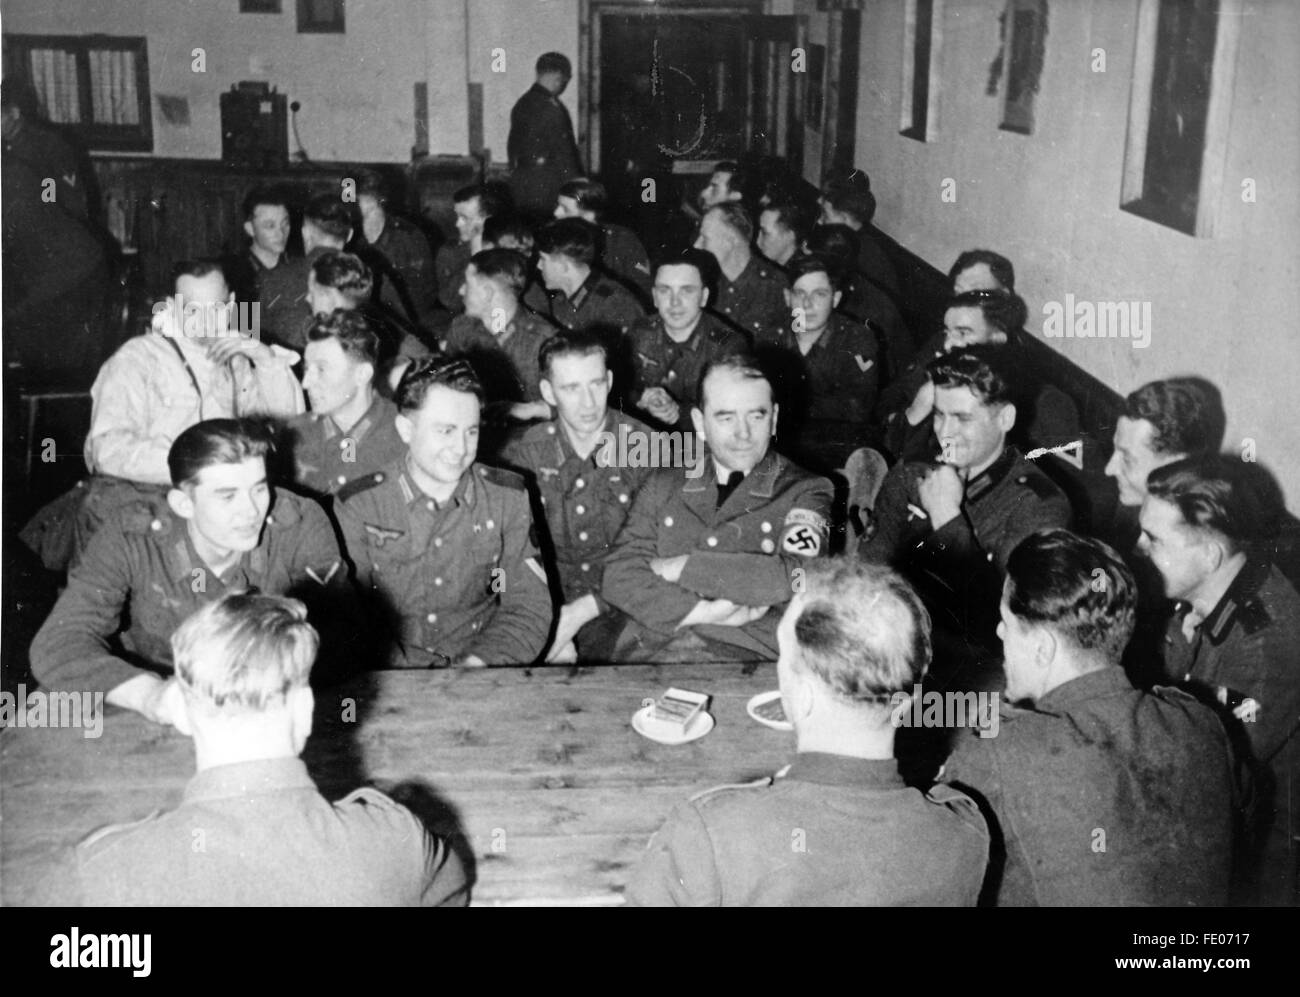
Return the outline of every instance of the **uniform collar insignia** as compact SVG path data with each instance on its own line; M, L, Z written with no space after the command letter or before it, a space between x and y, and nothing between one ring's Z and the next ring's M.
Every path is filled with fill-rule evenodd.
M1251 602L1268 577L1271 567L1269 559L1251 558L1241 569L1215 607L1200 625L1201 632L1217 645L1222 643L1232 629L1232 625L1242 609Z
M1006 445L1002 453L994 463L974 479L967 484L965 496L968 501L973 501L1002 481L1009 472L1019 453L1012 447Z

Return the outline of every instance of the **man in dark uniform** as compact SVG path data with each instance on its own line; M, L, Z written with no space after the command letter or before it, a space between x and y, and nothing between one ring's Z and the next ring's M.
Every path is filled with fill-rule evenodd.
M361 169L356 176L356 197L362 223L358 241L358 252L378 276L376 291L379 301L417 326L432 328L438 303L438 293L433 256L426 236L416 225L388 211L390 195L387 182L377 171Z
M305 348L307 331L315 315L309 296L311 275L316 261L327 253L341 253L351 239L353 231L353 216L347 205L334 196L326 194L312 198L304 209L300 231L304 253L303 257L283 260L274 272L276 285L296 286L287 300L278 302L258 332L263 337L300 353Z
M826 224L845 224L857 233L859 241L858 269L873 284L897 302L900 290L897 274L883 246L873 233L871 225L876 209L876 201L866 174L856 170L848 177L832 180L823 190L821 201L821 221Z
M944 779L978 798L994 831L995 850L984 900L1006 906L1222 906L1228 899L1233 815L1233 774L1227 737L1211 711L1176 689L1135 690L1118 663L1135 625L1136 587L1133 575L1111 547L1061 530L1049 530L1028 536L1010 555L1000 606L1007 701L1027 703L1023 708L1003 707L995 737L966 732L944 770Z
M778 267L763 260L752 251L753 227L747 212L739 203L727 202L709 209L703 217L695 247L711 253L717 261L720 272L718 295L713 309L755 341L770 329L786 312L784 293L789 285Z
M809 559L826 554L832 491L829 482L803 470L770 449L778 414L770 383L752 356L732 355L706 366L701 379L700 407L693 410L695 429L707 441L708 456L690 466L660 469L642 486L605 569L604 598L632 618L615 652L619 660L775 660L778 614L800 582Z
M520 300L530 311L545 316L550 315L550 299L540 280L540 275L536 269L535 236L532 225L521 216L512 214L495 216L485 221L482 236L483 249L508 249L518 252L528 263L528 281L525 291Z
M410 449L405 457L372 476L357 480L338 492L335 508L348 555L364 593L373 599L372 611L385 631L379 638L393 644L389 658L393 667L468 666L530 663L541 654L552 623L551 598L536 544L526 485L521 475L475 463L483 392L471 366L465 360L418 360L403 377L397 396L397 430Z
M378 360L378 338L360 312L339 311L317 317L308 332L304 360L303 388L311 402L311 411L291 419L287 434L291 442L295 482L300 488L318 498L335 495L348 482L372 473L403 456L406 448L395 428L396 405L376 392L374 383Z
M505 448L502 461L533 476L545 511L562 593L562 606L548 661L608 660L626 618L603 598L601 591L605 563L639 489L650 473L650 461L637 459L636 444L641 442L643 454L658 452L656 435L647 426L607 405L614 378L608 366L605 346L595 334L563 331L542 345L539 362L543 398L556 409L556 420L528 427Z
M551 316L559 327L570 329L588 329L597 325L617 329L623 334L646 313L632 292L617 281L596 270L598 232L592 224L578 219L564 219L549 223L538 232L539 267L545 286L551 294Z
M473 255L467 267L462 291L466 312L453 320L444 347L449 356L468 356L484 385L489 406L504 410L514 420L549 419L551 414L539 386L538 352L557 329L551 322L521 306L520 300L527 278L526 261L518 252L506 249L489 249Z
M474 184L457 190L453 195L457 241L448 242L439 248L435 261L435 268L439 302L452 316L461 313L464 307L460 291L464 281L464 273L470 257L483 250L483 228L489 218L509 213L511 207L497 184Z
M792 283L785 295L790 317L777 328L770 341L782 373L779 393L790 432L783 434L783 444L794 459L824 473L842 468L850 453L865 444L878 381L877 345L873 332L834 311L841 298L840 276L825 259L812 256L797 256L790 261L786 271Z
M631 355L632 381L627 396L636 407L662 426L688 432L692 431L691 410L699 405L699 378L706 364L723 356L746 351L748 344L744 335L708 311L709 292L705 275L711 261L701 250L689 250L679 257L667 259L656 268L653 296L658 315L640 320L628 331L628 348Z
M468 898L468 880L455 852L423 827L412 813L376 789L360 789L333 805L320 794L299 757L312 729L314 699L308 681L319 638L299 601L261 594L236 593L201 607L171 637L182 704L177 726L195 739L197 769L178 807L135 823L99 829L77 848L84 901L93 906L464 906Z
M508 159L512 171L510 182L515 201L520 211L537 218L551 214L560 186L583 172L568 109L559 99L573 75L569 59L561 53L549 52L539 57L536 64L536 82L513 106L507 145Z
M260 328L272 336L278 335L280 328L292 325L294 316L300 312L305 285L305 270L287 254L291 223L288 200L283 190L257 186L243 201L244 233L250 238L247 251L226 262L226 269L237 300L256 300L259 305Z
M121 507L96 532L79 563L70 571L68 584L31 646L32 671L42 684L53 689L103 690L107 703L132 709L157 722L175 724L182 708L168 641L174 630L192 611L230 591L252 587L271 594L294 594L320 610L322 622L352 598L335 535L324 513L314 501L268 485L265 464L270 442L254 422L217 418L199 423L179 434L168 455L173 487L164 500L145 498ZM359 652L356 647L336 646L328 649L341 660ZM130 616L124 632L123 612Z
M725 786L702 793L674 810L633 873L626 894L631 906L975 906L987 862L990 836L974 801L942 784L925 793L904 783L894 756L896 700L907 696L925 673L930 651L927 614L907 584L891 571L842 558L809 565L804 588L793 597L777 631L780 648L777 670L785 716L794 727L798 752L787 771L746 786Z
M640 239L632 230L624 226L605 221L608 199L604 185L597 181L584 178L567 182L560 188L554 213L557 219L577 217L596 225L601 231L602 237L599 254L602 270L622 281L646 299L650 297L652 278L649 257Z
M1067 498L1047 476L1006 441L1016 419L1012 380L1001 353L988 346L956 351L933 362L928 369L935 388L934 436L941 451L937 463L899 462L886 477L875 505L876 532L858 548L864 559L894 565L917 586L935 618L936 640L952 637L964 645L978 649L991 646L996 619L996 596L1008 555L1020 540L1036 529L1070 525L1071 511Z
M1165 636L1165 672L1169 680L1180 683L1219 712L1254 779L1254 798L1238 877L1236 901L1252 905L1296 905L1300 818L1295 802L1300 792L1300 673L1295 664L1300 641L1300 596L1270 560L1252 550L1268 519L1263 503L1264 493L1251 465L1213 455L1159 467L1144 483L1147 496L1140 513L1142 535L1138 546L1162 575L1165 594L1179 604Z
M806 213L801 206L791 202L776 202L768 205L760 211L756 247L765 258L779 267L783 267L800 252L810 226Z

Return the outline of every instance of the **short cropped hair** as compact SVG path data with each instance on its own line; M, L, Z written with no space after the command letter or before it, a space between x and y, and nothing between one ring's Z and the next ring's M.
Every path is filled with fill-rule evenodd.
M356 183L356 193L358 197L364 195L374 197L381 206L386 206L392 194L390 183L384 175L376 170L368 168L355 170L353 178Z
M495 183L465 185L453 193L453 203L464 203L477 198L479 203L479 211L486 219L501 214L507 214L513 212L513 204L507 189L503 185Z
M983 290L974 290L951 296L945 308L978 308L989 326L1003 333L1009 340L1017 336L1023 329L1028 316L1027 307L1023 299L1013 293L1007 293Z
M546 340L541 347L538 356L538 365L541 376L549 380L554 359L563 356L585 356L599 354L608 367L608 348L602 338L592 330L562 330Z
M856 268L861 243L857 232L848 226L841 224L819 224L813 227L807 238L807 252L825 256L835 261L838 266L847 272Z
M504 238L511 237L517 242L528 246L530 250L535 245L535 234L533 228L526 219L514 214L501 214L488 217L484 223L482 237L483 243L489 243L498 248L503 248L499 245Z
M469 261L479 275L491 279L517 297L523 294L528 278L528 262L519 252L508 249L495 248L482 251L472 256Z
M304 219L334 238L346 241L354 227L354 218L351 209L334 195L325 194L312 198L304 210Z
M825 273L834 291L842 290L845 276L843 268L830 258L815 254L800 254L790 259L785 267L791 289L798 279L809 274L818 273Z
M828 184L823 193L823 197L835 211L847 214L864 226L869 225L873 219L876 209L876 200L868 185L845 180L837 180Z
M593 212L598 218L602 217L608 206L608 196L605 186L598 181L586 178L579 178L565 183L559 188L558 196L573 198L580 209Z
M288 211L289 203L287 195L282 189L268 186L259 186L250 191L245 197L242 206L244 219L249 222L254 218L256 207L264 205L284 207Z
M1009 259L993 251L984 249L975 249L961 252L947 275L951 285L961 273L971 267L982 263L988 266L991 274L1008 292L1015 292L1015 274L1013 265Z
M379 338L362 312L339 308L329 315L317 316L307 330L307 342L317 342L332 339L336 341L345 354L358 363L369 363L373 366L378 367Z
M435 355L417 359L410 364L402 376L396 390L394 398L400 413L408 415L418 411L423 405L430 390L438 385L464 393L473 394L481 404L485 401L485 391L479 378L470 362L463 358L449 358Z
M742 198L747 198L749 194L749 188L752 182L749 171L735 161L719 161L713 168L712 173L728 173L729 177L727 185L730 192L741 194Z
M1155 429L1151 443L1153 450L1158 454L1197 456L1217 452L1221 446L1226 426L1226 416L1219 391L1213 384L1199 377L1176 377L1147 383L1129 394L1124 401L1124 415L1133 420L1147 420Z
M706 251L693 248L689 248L680 252L669 255L658 260L654 267L654 272L657 278L658 271L664 267L673 266L687 266L695 268L700 277L703 286L710 287L715 283L719 270L715 257Z
M763 212L773 212L776 224L794 234L799 244L808 237L811 226L811 220L808 212L802 205L789 201L774 201L763 208Z
M230 593L199 608L178 627L171 637L176 676L188 699L204 711L226 714L258 713L283 704L292 691L306 687L319 644L318 633L307 620L305 604L295 599L249 591Z
M890 704L894 693L911 690L926 674L932 655L930 615L913 589L896 571L846 555L808 562L797 618L793 618L793 634L797 652L793 657L795 668L812 672L838 699L851 703Z
M206 467L223 464L238 464L253 458L265 458L272 451L272 438L264 424L252 419L221 418L201 421L182 432L171 445L168 455L168 465L172 486L178 489L196 482L201 471Z
M535 71L538 76L548 73L557 72L567 77L572 77L572 68L570 60L564 54L552 51L541 54L535 64Z
M579 264L592 266L596 260L599 241L597 228L591 223L579 218L566 218L548 222L538 233L536 243L537 250L548 255L562 255Z
M1006 351L996 346L982 344L952 351L937 358L928 364L927 371L936 388L947 387L967 387L985 406L1003 405L1014 401L1013 380L1007 361Z
M354 306L359 305L370 298L374 285L373 275L366 263L353 253L328 249L312 262L312 273L317 283L324 287L339 290Z
M1007 565L1007 600L1009 612L1019 619L1048 628L1077 648L1101 654L1107 661L1117 664L1134 631L1138 590L1134 575L1116 551L1106 543L1058 528L1038 531L1023 539L1010 554Z
M747 352L731 352L712 359L704 365L697 383L697 396L699 400L699 407L703 411L706 401L704 388L707 380L714 372L721 370L729 371L738 375L745 380L764 380L775 397L775 390L772 379L754 354Z
M1195 531L1215 534L1227 541L1234 551L1252 542L1267 539L1273 534L1278 523L1278 510L1261 471L1255 466L1236 458L1212 454L1178 461L1160 467L1150 472L1147 483L1148 496L1167 502L1176 507L1188 527Z
M752 241L754 234L753 222L747 210L740 202L723 202L708 209L708 213L716 214L722 222L734 231L747 243Z
M214 273L218 273L228 281L224 266L221 260L215 258L206 257L179 261L172 266L171 273L171 282L174 290L182 276L197 279L204 278Z

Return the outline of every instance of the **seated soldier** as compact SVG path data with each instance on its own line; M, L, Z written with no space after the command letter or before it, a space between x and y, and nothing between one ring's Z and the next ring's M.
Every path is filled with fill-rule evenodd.
M520 300L528 309L542 316L550 316L550 298L540 282L535 251L535 236L532 226L519 215L499 215L486 219L481 238L482 249L508 249L518 252L527 262L528 283Z
M692 412L695 429L707 441L708 457L692 466L657 469L641 488L606 566L603 595L609 603L631 616L614 654L619 660L776 660L777 607L786 605L809 560L827 553L832 486L826 479L810 474L770 449L778 414L771 383L752 356L734 355L711 362L701 374L700 403Z
M329 315L338 310L355 311L363 316L378 339L377 370L376 382L385 393L391 393L410 360L429 355L430 350L417 335L417 330L385 304L372 300L373 276L366 264L356 255L344 252L326 251L314 260L308 278L307 301L314 316Z
M590 333L564 331L546 341L540 352L541 391L547 403L556 409L556 421L530 426L506 446L502 461L533 476L541 495L561 586L562 606L548 661L608 660L625 618L604 600L601 591L605 561L644 480L649 474L649 461L628 460L627 446L640 443L658 453L658 443L647 426L607 405L613 379L602 340Z
M618 330L622 335L646 313L633 293L617 281L595 269L597 261L598 230L590 223L573 217L548 223L538 233L539 268L545 287L551 295L550 317L556 325L569 330L586 330L597 326ZM606 344L612 351L619 345L611 342Z
M357 242L358 253L377 276L376 300L417 327L432 328L438 304L438 287L435 277L434 259L426 236L417 226L389 210L391 195L388 182L378 171L363 169L355 174L357 204L362 222Z
M491 249L475 254L467 265L461 291L466 313L453 319L444 346L448 356L468 356L483 382L490 407L504 409L511 418L521 421L550 418L551 412L541 393L538 376L538 355L545 341L557 331L552 323L520 305L527 274L525 257L510 249Z
M821 204L822 212L820 221L824 224L846 225L857 234L859 243L858 270L873 284L896 300L900 293L897 273L883 245L871 227L876 208L876 199L870 188L870 182L866 173L855 169L850 175L830 180L822 191Z
M290 421L287 434L292 450L295 484L318 499L335 494L350 481L371 474L404 455L406 448L395 427L396 406L375 391L375 377L378 364L378 338L361 312L339 310L317 317L308 330L304 361L303 385L312 409Z
M468 881L457 855L425 829L410 811L374 789L359 789L333 805L317 789L299 757L312 730L314 697L307 683L319 642L300 601L261 594L232 593L195 611L171 637L181 704L176 725L194 740L197 773L186 786L181 805L134 823L101 828L77 847L83 900L97 906L462 906L468 901Z
M175 724L182 710L168 640L178 624L196 608L230 591L252 587L270 594L293 594L323 612L335 612L351 598L335 534L317 503L268 484L266 469L269 437L257 422L216 418L191 426L176 439L169 452L172 486L165 498L145 499L121 507L95 534L79 563L69 573L68 584L32 644L30 655L33 675L51 689L103 690L108 703L137 711L157 723ZM332 660L359 653L358 647L329 647Z
M748 345L744 335L705 309L709 300L708 276L716 270L710 257L698 250L688 250L680 256L668 258L656 267L653 294L657 315L640 320L631 327L627 338L631 359L631 387L627 394L633 405L652 419L657 425L687 432L692 430L691 410L699 405L698 392L700 374L706 365L720 357L744 351Z
M353 215L348 206L333 195L321 195L313 198L304 209L301 234L305 256L284 263L285 280L297 285L292 289L292 302L276 302L273 312L277 316L275 326L266 328L268 338L298 352L302 351L306 343L306 332L315 314L309 295L309 285L314 264L324 253L341 253L351 238L353 230Z
M790 202L783 201L770 204L760 212L756 247L764 257L779 267L785 267L788 262L801 251L802 244L811 226L807 214L800 205Z
M791 259L786 271L792 283L785 295L791 317L772 332L772 349L780 361L780 397L788 429L781 438L787 453L804 465L825 474L843 467L849 455L865 443L877 385L877 343L872 331L833 311L841 299L840 277L824 257L800 256Z
M841 558L808 565L805 586L790 600L777 632L780 649L777 670L785 715L794 726L798 753L785 771L744 786L726 786L699 794L672 812L632 875L626 894L629 904L644 906L975 906L989 852L989 834L974 802L946 785L926 793L905 784L894 757L896 703L920 682L930 660L929 618L907 583L890 571ZM792 847L792 829L803 830L807 847Z
M483 390L470 364L463 360L428 358L415 362L402 378L397 395L397 431L408 447L407 456L370 476L353 481L336 495L335 510L348 555L374 618L378 618L393 667L468 666L530 663L540 656L553 621L551 598L535 542L528 493L521 475L476 463Z
M879 375L882 385L906 369L916 353L912 335L893 299L859 271L859 235L846 225L819 224L813 228L804 242L804 252L828 258L840 273L843 295L837 310L855 321L865 324L875 332L879 346Z
M1015 276L1013 264L1005 257L991 250L977 249L962 252L955 261L948 274L954 296L975 290L987 290L1007 294L1015 294Z
M978 798L994 832L995 849L984 900L1004 906L1222 906L1227 900L1231 856L1233 781L1227 738L1212 712L1173 688L1141 692L1129 684L1118 662L1134 626L1136 590L1132 574L1109 546L1059 529L1027 536L1010 555L1000 602L1000 635L1005 659L1006 699L1024 707L1003 707L995 736L967 730L944 769L944 779Z
M1218 711L1254 779L1254 798L1237 878L1235 902L1256 906L1297 905L1297 838L1300 822L1294 802L1300 791L1300 677L1295 662L1300 640L1300 597L1267 555L1253 550L1272 517L1255 466L1231 457L1209 455L1159 467L1144 483L1147 496L1140 511L1141 535L1139 546L1161 575L1165 595L1178 604L1165 636L1165 673Z
M894 466L885 478L875 508L876 532L858 548L866 560L891 564L909 578L927 600L938 630L978 650L992 643L996 614L996 594L1007 559L1019 541L1036 529L1070 525L1071 508L1060 488L1006 440L1017 419L1011 375L999 350L982 345L944 355L927 368L935 387L933 432L941 452L936 462L903 462Z
M604 185L598 181L582 178L566 182L559 190L554 216L558 219L577 217L596 225L602 233L599 255L603 270L637 292L643 299L649 299L652 277L648 254L638 237L630 228L605 221L608 199Z
M471 256L481 251L484 226L488 218L510 213L512 207L508 192L496 184L475 184L457 190L453 195L457 240L445 243L436 253L435 264L439 303L453 315L461 313L464 305L459 290L464 282L464 272Z
M243 202L243 232L248 238L247 250L225 260L223 264L231 287L239 299L259 302L260 327L269 334L281 326L286 308L291 311L295 302L302 292L301 270L293 265L294 260L287 252L292 227L288 199L283 189L263 186L251 190Z
M21 535L50 570L62 571L77 560L102 522L125 503L163 498L169 482L168 452L182 431L203 419L258 415L288 418L304 410L302 392L292 369L298 354L260 342L239 326L232 310L233 299L220 264L213 259L178 263L174 270L174 295L156 306L151 331L127 340L102 367L91 390L91 425L85 441L85 459L92 479L39 511Z
M784 294L788 283L779 268L762 260L752 250L753 224L745 208L738 203L727 202L711 208L704 215L694 247L709 253L715 258L720 272L714 310L752 340L769 329L785 312Z

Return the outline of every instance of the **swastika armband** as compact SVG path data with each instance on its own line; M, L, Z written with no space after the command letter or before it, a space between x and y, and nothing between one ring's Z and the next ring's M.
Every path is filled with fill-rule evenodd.
M785 519L781 544L782 550L798 555L812 557L818 555L828 534L828 526L825 517L810 510L796 508L790 510Z

